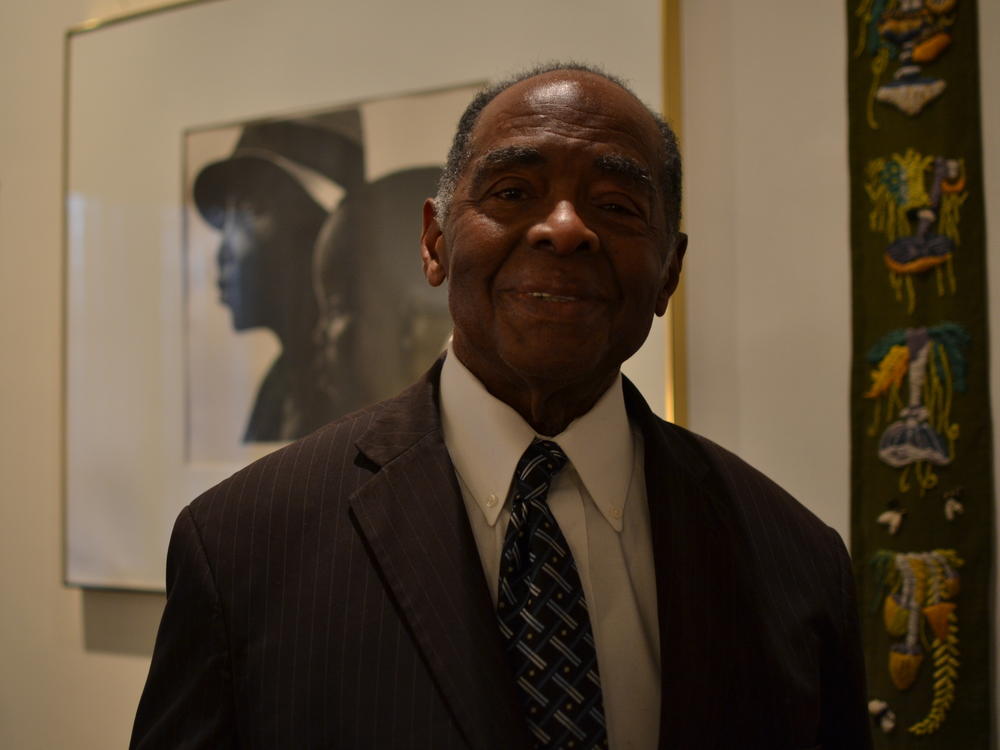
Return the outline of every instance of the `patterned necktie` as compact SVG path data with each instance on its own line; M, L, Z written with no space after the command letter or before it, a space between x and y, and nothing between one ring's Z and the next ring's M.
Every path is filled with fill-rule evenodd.
M564 466L568 458L554 442L536 439L526 450L516 468L513 485L511 514L502 553L499 586L498 616L508 658L531 731L536 739L535 748L570 748L575 749L608 748L595 645L580 578L567 542L545 500L554 475Z

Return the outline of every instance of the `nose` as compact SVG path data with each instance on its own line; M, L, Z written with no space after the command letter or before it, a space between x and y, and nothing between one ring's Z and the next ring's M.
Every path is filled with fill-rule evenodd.
M597 235L577 212L573 203L568 200L560 200L552 207L551 211L528 230L527 240L532 247L549 250L558 254L568 254L580 251L594 252L599 248L599 241Z

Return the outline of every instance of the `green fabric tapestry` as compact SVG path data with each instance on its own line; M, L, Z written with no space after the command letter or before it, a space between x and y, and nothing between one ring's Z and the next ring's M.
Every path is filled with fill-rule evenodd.
M875 748L987 749L990 745L992 639L989 614L992 555L993 482L989 393L985 243L976 5L974 0L848 0L853 362L851 375L852 549L858 582Z

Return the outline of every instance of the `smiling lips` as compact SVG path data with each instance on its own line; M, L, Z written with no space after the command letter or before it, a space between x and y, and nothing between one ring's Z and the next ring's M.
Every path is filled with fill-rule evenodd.
M594 284L543 283L524 283L511 286L506 289L506 293L529 303L574 303L591 305L606 302L605 295L598 291Z
M581 301L580 297L555 294L551 294L544 292L526 292L527 296L538 299L550 302L572 302Z
M604 309L605 301L601 296L578 290L563 289L550 291L530 290L511 290L509 297L513 302L513 310L517 310L519 315L524 315L539 322L546 321L567 323L571 322L579 324L591 320Z

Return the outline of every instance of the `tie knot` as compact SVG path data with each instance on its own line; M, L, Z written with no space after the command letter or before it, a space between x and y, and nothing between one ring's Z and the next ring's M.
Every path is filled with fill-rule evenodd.
M549 484L552 479L567 463L567 456L555 442L536 438L525 451L520 460L517 469L517 476L520 481L528 485Z

